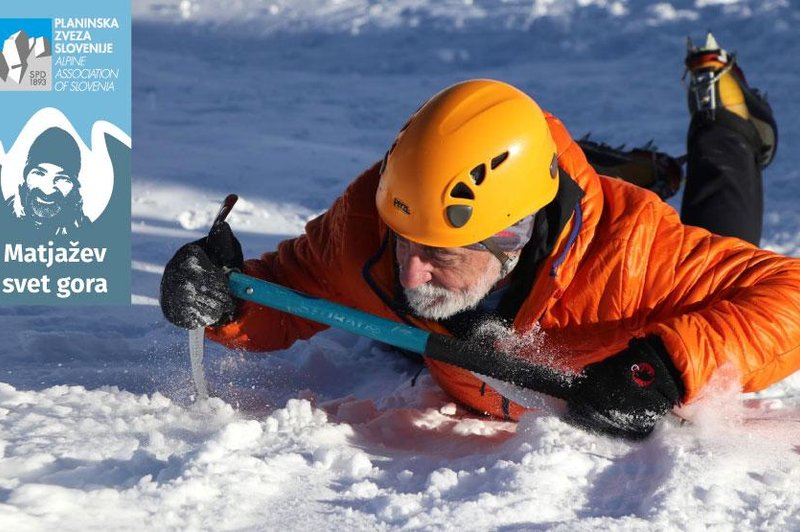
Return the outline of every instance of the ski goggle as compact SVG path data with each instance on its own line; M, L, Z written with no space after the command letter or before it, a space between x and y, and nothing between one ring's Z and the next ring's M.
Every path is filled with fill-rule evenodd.
M482 241L462 247L462 248L477 251L487 251L496 256L504 266L508 260L507 253L521 250L531 239L534 228L535 212L507 228ZM448 253L448 248L442 248L417 244L420 253L425 259L435 261ZM394 232L395 241L402 246L409 246L412 242Z
M521 250L530 240L534 230L535 213L532 213L511 226L497 233L489 238L497 250L504 252L511 252ZM469 249L476 250L493 251L486 244L486 240L463 247Z

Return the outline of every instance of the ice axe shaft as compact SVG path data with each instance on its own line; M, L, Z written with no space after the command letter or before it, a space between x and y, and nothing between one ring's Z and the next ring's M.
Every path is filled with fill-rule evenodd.
M567 399L571 392L568 378L551 368L535 364L527 360L448 336L430 332L412 326L399 323L323 299L315 297L266 281L233 271L229 276L229 286L234 296L246 300L316 322L341 329L426 356L477 373L562 399Z

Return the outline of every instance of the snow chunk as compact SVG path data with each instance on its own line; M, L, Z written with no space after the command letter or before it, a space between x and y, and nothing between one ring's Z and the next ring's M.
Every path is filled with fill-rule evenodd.
M444 415L450 416L454 416L456 414L457 410L456 404L451 402L447 404L440 407L439 412Z
M211 439L206 443L205 448L199 455L200 460L205 461L211 461L218 460L227 453L244 450L255 446L262 435L263 431L260 423L254 420L247 420L230 423L224 427Z
M374 483L368 480L363 480L365 481L358 482L352 485L346 493L349 496L359 499L372 499L379 495L381 491L379 487Z
M384 501L383 505L379 510L377 515L381 519L389 523L400 522L414 515L419 513L423 510L421 500L421 496L417 494L397 494L392 497Z
M284 408L273 413L268 424L268 431L273 432L291 430L297 430L313 426L319 426L325 424L327 420L326 414L322 411L317 409L313 409L311 404L308 400L294 399L290 399Z
M229 450L241 450L256 445L263 432L260 424L254 420L249 420L228 424L219 434L217 440L221 446Z
M458 474L453 470L446 468L441 468L432 472L429 476L426 484L428 493L442 494L448 491L458 485L459 481Z
M397 474L396 476L397 480L404 482L409 480L413 478L414 475L412 471L405 469Z
M321 447L313 453L314 462L316 466L326 469L350 479L360 479L370 474L372 470L372 463L365 453L361 451L348 449L325 447Z

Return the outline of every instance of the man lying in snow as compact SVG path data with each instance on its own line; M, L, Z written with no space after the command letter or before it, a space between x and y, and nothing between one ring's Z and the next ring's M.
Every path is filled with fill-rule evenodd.
M224 266L326 299L429 330L467 338L486 319L502 319L521 334L539 326L550 350L563 354L566 363L583 374L568 406L571 419L586 427L618 435L642 437L676 404L693 400L720 365L735 364L745 391L762 390L800 368L800 261L759 249L762 211L761 169L773 160L777 131L768 105L746 82L734 59L709 38L704 47L690 48L686 63L691 80L687 180L681 221L675 211L651 192L625 182L598 175L560 121L515 87L493 80L472 80L454 85L435 95L409 118L383 160L360 175L326 213L308 223L305 235L281 243L276 251L244 263L241 248L227 224L207 238L182 247L166 267L161 289L161 308L169 321L187 329L207 325L209 337L228 346L258 351L283 349L322 330L324 326L236 299L228 292ZM525 411L466 370L427 358L426 365L442 388L466 406L493 416L516 419Z

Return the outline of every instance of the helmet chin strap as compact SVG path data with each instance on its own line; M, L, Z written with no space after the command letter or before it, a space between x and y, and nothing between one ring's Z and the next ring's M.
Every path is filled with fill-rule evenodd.
M500 249L499 245L490 237L480 242L501 262L501 269L503 278L514 269L518 260L518 257L513 257Z

